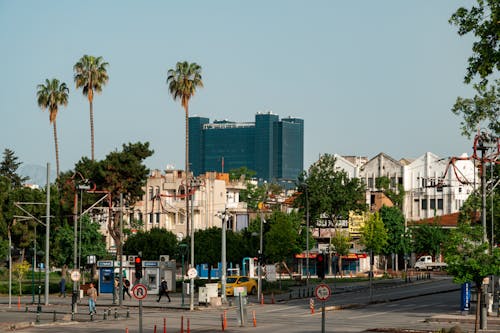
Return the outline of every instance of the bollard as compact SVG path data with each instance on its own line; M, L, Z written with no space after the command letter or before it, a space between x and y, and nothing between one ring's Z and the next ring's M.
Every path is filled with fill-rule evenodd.
M114 312L114 318L117 319L118 317L117 309L115 307Z
M26 304L25 311L26 312L28 312L28 306Z
M56 322L56 312L54 309L53 314L53 322Z
M103 320L107 320L107 310L104 310L103 316Z
M180 333L184 333L184 318L185 317L181 316L181 322Z
M111 308L108 308L107 313L108 316L111 316Z
M225 330L224 325L223 313L222 315L221 313L221 328L223 332Z
M188 317L187 322L187 331L185 332L190 333L190 320Z
M164 318L163 321L163 333L166 333L166 318Z
M275 304L274 292L273 294L272 292L271 299L271 304Z
M256 317L256 313L254 309L252 312L253 322L253 326L256 327L257 327Z
M40 314L38 311L36 314L36 323L40 323Z
M290 291L289 296L290 301L292 298L292 291Z
M75 315L74 311L72 311L71 316L71 321L74 321L75 319Z
M154 328L154 333L157 333L157 327L155 323Z
M130 318L130 310L128 307L126 313L126 318Z
M311 314L312 316L315 312L315 309L314 300L312 297L310 300L310 306Z

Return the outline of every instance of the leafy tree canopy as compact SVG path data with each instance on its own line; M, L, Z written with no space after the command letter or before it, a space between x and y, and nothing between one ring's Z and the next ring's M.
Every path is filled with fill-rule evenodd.
M405 219L403 213L396 207L388 207L384 206L380 209L379 213L387 232L387 245L384 249L384 254L393 254L408 253L404 251L410 248L406 237L405 236Z
M360 242L364 245L366 250L371 250L375 254L381 254L387 245L388 236L383 222L379 214L380 213L374 213L368 220L363 227L361 231L361 237Z
M229 172L229 176L230 180L240 180L243 176L243 179L248 180L252 179L256 174L255 170L251 170L246 167L241 167L239 168L230 170Z
M441 247L443 243L446 239L446 234L442 227L437 223L431 224L425 224L417 226L412 227L411 231L413 238L413 246L416 253L421 254L428 254L433 256L437 256L440 252Z
M126 241L124 245L124 253L134 255L136 255L142 252L142 256L144 260L159 260L160 255L168 255L173 258L179 251L177 238L172 232L165 229L155 228L147 231L139 231L135 234L130 236Z
M336 159L333 155L325 154L309 168L308 172L300 175L298 181L300 194L295 202L300 209L305 209L308 200L311 221L315 221L322 215L326 215L329 219L334 220L340 217L344 218L348 217L350 211L360 212L365 211L367 207L365 201L365 189L359 178L349 178L348 174L335 165Z

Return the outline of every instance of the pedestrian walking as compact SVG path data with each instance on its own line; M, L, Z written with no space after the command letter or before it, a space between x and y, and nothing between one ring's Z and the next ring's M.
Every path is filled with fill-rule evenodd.
M123 279L123 300L125 300L125 294L127 294L131 300L131 296L129 292L130 285L130 281L128 279L124 278Z
M164 278L162 278L162 280L160 284L159 293L157 301L158 303L161 299L162 295L164 295L168 298L168 302L172 302L171 301L168 291L168 285Z
M96 308L97 295L97 291L93 283L90 283L90 286L88 290L87 291L87 296L89 297L88 301L89 307L89 315L93 314L92 313L96 314L97 313Z
M64 276L62 276L60 281L59 284L60 292L59 297L63 296L65 299L66 295L66 281Z

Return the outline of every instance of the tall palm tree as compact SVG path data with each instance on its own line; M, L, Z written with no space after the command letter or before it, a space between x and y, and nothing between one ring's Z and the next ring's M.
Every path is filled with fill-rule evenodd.
M69 90L64 82L60 83L58 79L53 78L52 80L46 79L44 84L39 84L37 87L37 100L38 106L42 108L42 110L48 109L49 113L49 119L53 126L54 139L55 143L56 165L56 172L59 177L59 157L57 133L56 119L58 112L59 105L67 106L69 93Z
M169 69L167 76L167 83L169 87L169 91L173 97L174 101L180 99L181 104L185 111L185 193L188 194L189 190L188 176L189 172L189 129L188 125L189 117L189 104L190 98L195 94L197 87L203 87L203 84L201 74L201 66L195 63L189 63L185 61L183 62L177 62L175 69ZM189 195L186 198L186 236L189 236Z
M90 109L91 146L91 159L94 160L94 137L93 102L94 92L100 93L102 91L102 87L107 83L109 79L106 68L109 64L103 61L102 57L96 57L88 55L84 55L73 67L74 73L74 80L76 84L76 88L82 88L83 95L87 96L89 101Z

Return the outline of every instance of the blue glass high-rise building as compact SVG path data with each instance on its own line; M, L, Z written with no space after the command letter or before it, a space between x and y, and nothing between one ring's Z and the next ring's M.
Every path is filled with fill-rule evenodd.
M208 118L200 117L189 117L189 158L192 172L197 175L210 171L227 172L232 169L243 167L256 171L256 178L270 182L278 182L286 180L295 180L303 169L304 131L304 123L302 119L289 117L280 120L278 115L270 113L256 113L255 122L243 122L215 121L211 124Z

